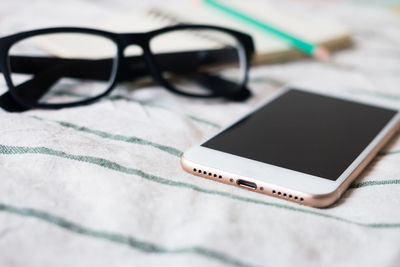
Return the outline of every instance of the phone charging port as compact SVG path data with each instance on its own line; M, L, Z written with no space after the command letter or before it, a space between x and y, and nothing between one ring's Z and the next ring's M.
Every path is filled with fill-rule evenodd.
M238 179L237 182L238 185L247 189L254 190L258 189L257 188L257 185L255 183L248 181L240 179Z

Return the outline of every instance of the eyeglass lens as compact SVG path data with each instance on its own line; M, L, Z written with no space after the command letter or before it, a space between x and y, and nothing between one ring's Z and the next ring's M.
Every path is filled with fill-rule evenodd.
M232 94L241 89L242 84L245 76L245 61L243 49L235 38L231 35L222 31L211 29L200 29L184 29L171 31L155 36L150 42L150 47L155 57L156 64L161 73L163 78L171 84L175 89L187 94L203 96L212 95L223 95ZM168 57L168 52L174 55L173 59ZM173 69L169 63L168 62L173 62Z
M8 58L10 69L12 83L14 87L14 93L22 100L27 103L34 104L62 104L74 102L97 96L103 93L108 89L112 74L114 59L117 53L117 47L114 42L104 37L98 35L78 33L55 33L39 35L24 39L14 44L10 49Z

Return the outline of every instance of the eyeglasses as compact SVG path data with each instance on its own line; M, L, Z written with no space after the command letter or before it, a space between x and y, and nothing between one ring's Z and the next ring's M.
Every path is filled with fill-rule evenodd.
M71 107L90 103L108 94L118 82L143 80L150 77L170 91L184 96L205 98L218 97L240 101L247 99L251 93L246 86L248 76L249 60L254 52L254 43L249 35L222 27L202 25L177 25L143 33L130 33L118 34L99 30L80 28L53 28L30 31L0 38L0 69L3 73L8 89L0 98L0 106L9 111L20 111L32 108L56 108ZM76 95L84 97L76 100Z

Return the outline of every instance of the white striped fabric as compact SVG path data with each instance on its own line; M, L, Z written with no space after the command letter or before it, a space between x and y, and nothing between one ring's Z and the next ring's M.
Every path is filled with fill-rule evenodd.
M306 60L271 66L260 66L252 69L250 86L256 95L247 103L234 103L217 100L199 100L176 96L157 86L132 90L128 85L121 85L108 97L92 105L55 111L35 110L17 114L0 110L0 266L274 266L398 266L400 261L400 140L398 134L361 175L338 203L327 209L316 209L298 205L217 183L185 173L180 167L179 158L182 152L236 119L279 89L281 82L290 82L322 84L321 90L336 90L396 106L400 106L400 47L400 20L387 9L343 3L335 7L335 15L322 4L312 7L294 2L276 1L280 6L291 5L304 12L312 12L316 9L327 16L333 16L352 27L357 44L354 48L335 55L335 61L352 68ZM121 11L135 6L121 0L112 3L73 0L64 3L42 0L36 2L7 0L0 3L1 35L29 28L68 23L73 15L77 23L84 23L109 11ZM1 80L0 92L7 89ZM93 10L89 16L85 10ZM7 12L18 9L22 12Z

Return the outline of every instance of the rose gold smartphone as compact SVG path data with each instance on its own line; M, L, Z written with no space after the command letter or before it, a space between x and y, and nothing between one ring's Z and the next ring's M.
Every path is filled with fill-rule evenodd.
M181 161L184 170L201 177L254 191L263 194L314 207L326 207L335 202L400 126L400 111L396 109L353 100L346 97L334 96L298 89L287 88L250 113L201 144L192 148L182 156Z

